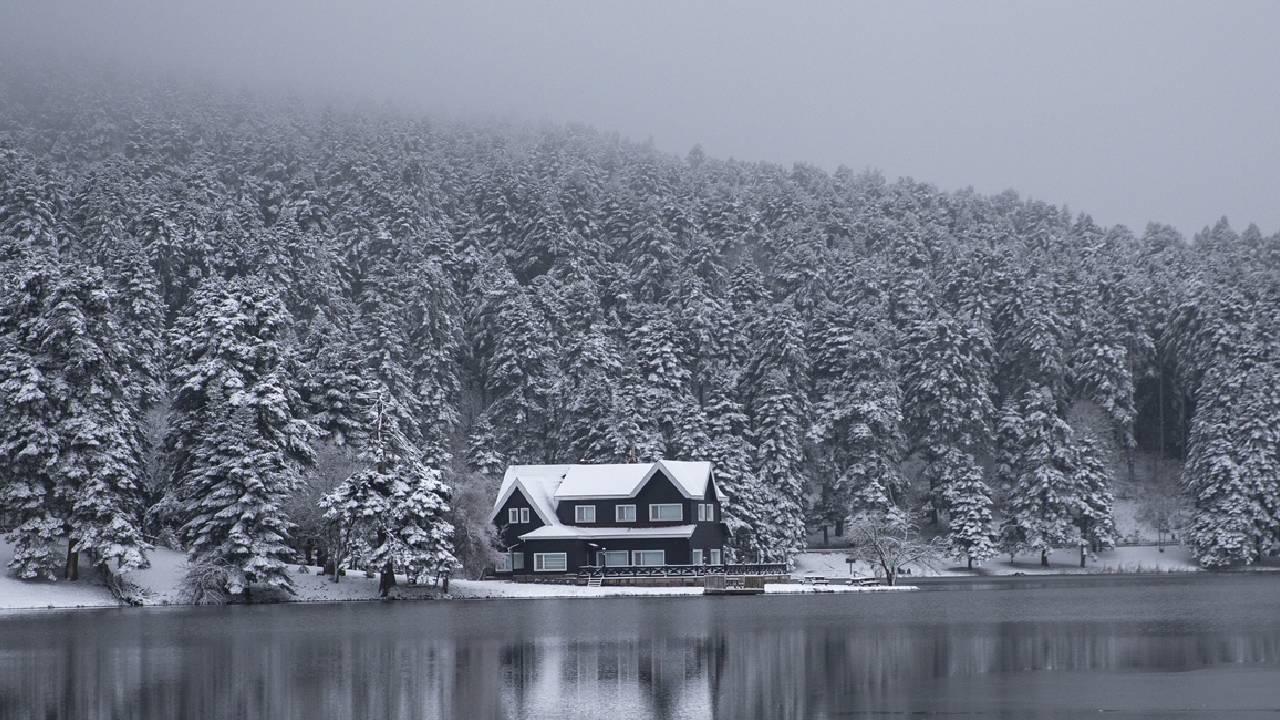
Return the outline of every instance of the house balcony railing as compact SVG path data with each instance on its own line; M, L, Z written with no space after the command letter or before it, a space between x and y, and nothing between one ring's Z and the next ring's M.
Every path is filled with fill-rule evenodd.
M609 566L580 566L578 573L579 578L599 577L603 578L624 577L697 577L711 575L778 576L787 575L787 566L782 563L745 563L746 564L698 565Z

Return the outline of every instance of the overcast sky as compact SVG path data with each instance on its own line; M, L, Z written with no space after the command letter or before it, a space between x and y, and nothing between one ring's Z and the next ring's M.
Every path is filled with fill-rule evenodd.
M126 0L120 1L0 0L0 40L35 57L56 56L156 67L267 88L386 100L433 112L583 122L682 154L698 143L712 156L879 169L891 177L906 175L951 189L972 186L987 193L1010 189L1140 230L1149 219L1171 222L1189 235L1225 214L1239 230L1255 221L1269 234L1280 228L1280 1L1143 2L718 3L596 2L383 2Z

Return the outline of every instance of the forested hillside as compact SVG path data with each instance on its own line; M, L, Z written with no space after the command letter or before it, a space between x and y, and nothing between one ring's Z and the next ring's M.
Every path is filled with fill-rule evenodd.
M851 171L726 161L693 150L682 158L583 127L527 128L449 124L382 111L352 114L174 88L130 87L102 93L63 79L56 85L5 80L0 88L0 521L18 544L13 566L22 578L60 575L67 541L98 565L139 565L149 538L174 536L195 560L227 567L229 587L290 584L284 566L302 534L329 537L375 564L428 571L461 556L480 559L492 482L508 463L712 459L740 557L787 558L803 544L806 528L869 510L916 518L961 560L1113 539L1113 486L1133 473L1137 452L1185 464L1182 476L1164 479L1192 510L1188 538L1203 565L1248 564L1280 549L1280 237L1220 222L1187 240L1170 226L1100 228L1089 216L1008 193L990 196Z

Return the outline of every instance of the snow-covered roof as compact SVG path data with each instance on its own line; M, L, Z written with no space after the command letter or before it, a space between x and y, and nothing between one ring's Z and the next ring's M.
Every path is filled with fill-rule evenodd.
M489 519L492 523L515 489L519 488L524 496L531 504L543 523L550 525L557 524L554 494L570 466L566 465L512 465L507 468L500 490Z
M698 500L704 497L711 475L712 463L704 461L681 461L664 460L648 463L547 465L513 465L508 467L490 517L491 523L515 489L519 488L546 525L558 525L555 509L559 501L634 497L655 472L662 469L686 498ZM717 487L717 498L724 500Z
M611 539L634 538L689 538L695 530L696 525L680 525L676 526L623 528L615 527L594 527L555 525L545 525L520 536L521 540L542 539Z
M602 498L621 498L634 497L655 472L662 470L672 479L682 494L691 499L703 499L711 475L712 463L703 461L675 461L664 460L651 463L569 465L563 481L554 493L555 500L580 500Z
M652 473L655 463L631 463L629 464L602 464L572 465L555 493L556 500L602 498L621 498L630 497L637 493Z
M702 499L705 495L706 487L711 478L712 464L706 461L686 461L664 460L660 462L685 495L692 499ZM717 487L717 498L722 499Z

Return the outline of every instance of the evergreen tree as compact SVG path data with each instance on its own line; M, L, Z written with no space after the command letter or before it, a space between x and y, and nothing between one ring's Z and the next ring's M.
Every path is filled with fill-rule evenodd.
M115 316L114 297L98 271L62 268L37 260L36 268L19 277L0 314L0 364L7 379L0 387L6 431L0 438L0 455L8 459L8 478L0 477L0 494L15 517L15 556L11 564L21 577L54 577L53 545L66 541L68 551L66 575L77 579L79 553L86 553L96 568L124 570L144 566L146 545L140 530L143 455L139 440L139 397L132 391L130 355Z
M381 572L380 594L386 596L393 584L396 568L404 569L412 581L429 572L437 573L451 569L453 562L451 539L453 529L448 520L450 493L439 469L426 466L419 460L420 452L409 443L398 424L405 411L392 409L397 402L384 387L376 390L371 400L368 418L368 440L359 457L368 466L352 474L321 501L327 518L338 523L346 536L356 538L369 550L363 560Z
M1038 387L1027 392L1021 400L1019 409L1023 440L1014 469L1014 481L1001 536L1016 549L1040 551L1042 565L1048 565L1047 557L1054 547L1067 544L1076 538L1075 516L1080 498L1073 476L1075 458L1072 443L1072 430L1058 414L1056 401L1048 388Z
M170 381L176 389L173 407L175 417L166 444L171 456L174 486L185 516L181 532L193 564L214 563L228 567L228 590L235 595L257 584L293 591L285 564L290 558L288 523L279 506L284 498L299 487L302 469L312 462L314 429L307 421L295 384L297 371L287 311L272 291L253 278L234 281L209 281L197 292L188 313L179 319L171 344L176 358Z

